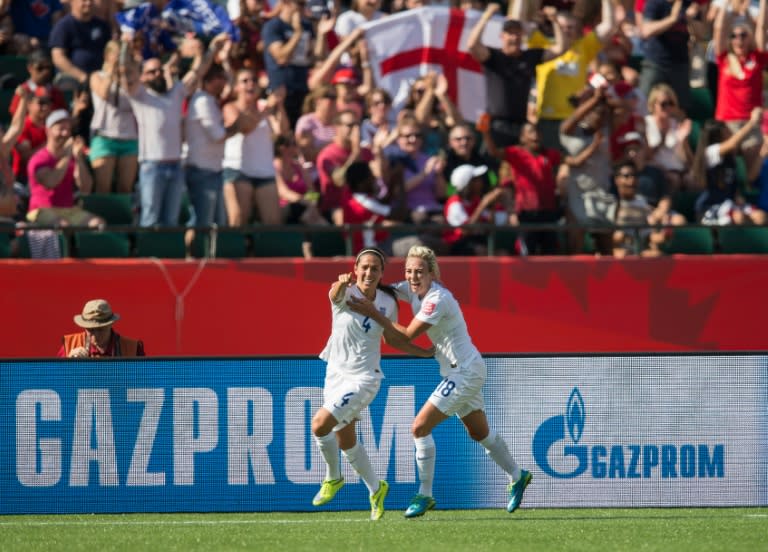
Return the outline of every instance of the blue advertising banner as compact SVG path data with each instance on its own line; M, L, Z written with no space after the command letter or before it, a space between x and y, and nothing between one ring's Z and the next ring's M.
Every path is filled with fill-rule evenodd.
M72 361L1 363L0 410L1 451L0 513L187 511L312 511L311 501L325 474L325 466L311 436L310 420L321 404L325 364L317 359L280 359L248 360L201 360ZM357 427L377 473L392 485L387 504L405 506L418 487L409 426L416 412L440 380L435 361L402 359L385 361L386 382ZM452 420L436 430L442 460L435 489L441 496L441 507L470 507L479 491L456 494L450 483L460 474L467 475L474 465L485 460L481 447L468 440L460 423ZM367 488L344 461L346 486L326 508L337 510L368 509ZM504 499L503 485L499 490L499 501Z
M0 361L0 513L63 513L256 511L312 511L312 501L326 469L311 435L311 417L321 404L325 365L317 358L153 359L110 361ZM495 356L488 358L489 376L484 389L487 414L493 428L504 437L518 463L535 474L524 504L530 507L765 505L768 499L768 375L766 357L754 355L564 356ZM391 484L387 510L404 509L418 488L410 426L416 412L440 382L435 360L395 357L383 359L384 379L380 392L358 423L358 433L377 473ZM434 495L441 509L504 507L507 478L476 443L469 439L458 419L449 419L434 431L437 453ZM345 486L325 510L368 510L367 489L343 459Z

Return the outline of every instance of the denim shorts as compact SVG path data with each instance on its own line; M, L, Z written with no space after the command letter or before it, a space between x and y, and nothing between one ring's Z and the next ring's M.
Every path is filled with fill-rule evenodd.
M275 184L275 177L252 177L248 176L236 169L228 168L223 168L223 179L225 183L230 183L238 181L243 182L249 182L253 188L257 188Z

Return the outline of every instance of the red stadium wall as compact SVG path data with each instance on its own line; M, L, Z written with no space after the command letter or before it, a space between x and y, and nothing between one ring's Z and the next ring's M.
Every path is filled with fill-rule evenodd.
M765 350L765 315L768 305L768 256L696 257L621 260L584 258L445 258L441 262L443 280L461 302L473 339L482 352L568 352ZM104 297L123 318L115 325L119 332L143 339L151 356L192 355L199 356L317 354L324 344L331 327L326 291L339 273L351 268L350 260L263 260L194 262L140 260L7 261L1 262L3 356L10 357L43 357L56 355L62 334L77 330L71 318L89 298ZM387 281L402 277L403 260L393 260L384 272ZM405 306L400 318L411 315Z

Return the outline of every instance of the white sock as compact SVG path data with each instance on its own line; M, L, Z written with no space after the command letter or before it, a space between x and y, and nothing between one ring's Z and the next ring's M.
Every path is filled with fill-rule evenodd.
M342 451L350 464L361 477L365 483L369 490L369 494L372 495L378 490L379 484L379 480L374 471L366 451L364 447L358 442L352 448Z
M322 437L313 436L326 463L326 475L325 480L335 480L341 478L339 451L337 440L334 431Z
M521 476L521 470L512 457L509 451L506 443L502 437L493 430L491 430L486 438L479 442L486 450L486 452L490 457L502 470L508 474L511 482L517 481Z
M420 482L418 494L431 497L433 492L432 488L434 476L436 455L436 449L433 437L430 434L421 438L414 438L416 453L416 461L419 474L419 480Z

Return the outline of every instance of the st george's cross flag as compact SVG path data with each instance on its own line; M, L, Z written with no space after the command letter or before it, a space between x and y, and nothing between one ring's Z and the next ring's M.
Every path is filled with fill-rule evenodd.
M485 109L486 95L485 79L481 65L473 59L467 48L467 39L483 12L472 10L465 11L446 7L423 7L402 12L365 24L365 37L368 47L371 66L376 84L388 91L393 98L395 107L400 108L406 101L411 84L419 77L433 71L445 75L449 85L448 94L457 106L463 117L469 121L476 121ZM495 17L487 24L481 40L488 47L499 48L503 17Z

